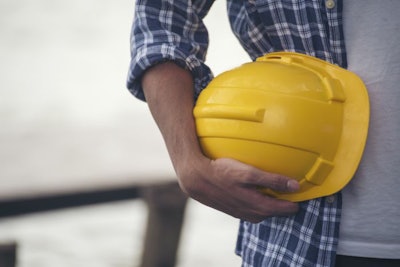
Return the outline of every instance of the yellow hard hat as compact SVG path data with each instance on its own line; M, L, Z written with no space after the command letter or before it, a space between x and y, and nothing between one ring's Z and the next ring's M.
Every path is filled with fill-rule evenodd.
M212 159L224 157L235 159L269 172L281 174L299 180L300 190L294 193L285 193L264 189L262 191L277 198L293 201L301 201L329 195L338 192L351 180L361 159L367 137L369 118L369 101L367 91L361 79L353 73L337 66L310 56L289 52L279 52L268 54L252 62L218 75L201 93L194 109L194 113L199 141L204 153Z

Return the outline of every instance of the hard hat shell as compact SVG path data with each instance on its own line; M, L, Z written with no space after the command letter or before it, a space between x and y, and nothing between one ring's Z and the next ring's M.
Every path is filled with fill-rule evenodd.
M252 62L223 73L214 78L199 96L194 110L197 132L203 152L212 159L221 158L232 158L269 172L281 174L299 180L300 190L294 193L282 193L263 188L262 191L277 198L293 201L301 201L329 195L338 192L351 180L360 162L367 137L369 118L369 103L367 91L362 81L357 75L338 66L310 56L291 52L278 52L265 55Z

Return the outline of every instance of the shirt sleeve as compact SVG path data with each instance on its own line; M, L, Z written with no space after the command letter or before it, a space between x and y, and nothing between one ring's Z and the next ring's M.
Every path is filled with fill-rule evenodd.
M127 81L127 86L130 92L139 99L145 100L141 84L141 77L147 68L164 61L173 61L180 66L191 71L194 78L195 96L196 98L200 92L209 82L213 78L212 73L208 66L204 63L208 46L208 32L202 20L212 5L213 1L209 0L178 0L174 1L160 0L137 0L135 6L135 14L131 32L131 59Z

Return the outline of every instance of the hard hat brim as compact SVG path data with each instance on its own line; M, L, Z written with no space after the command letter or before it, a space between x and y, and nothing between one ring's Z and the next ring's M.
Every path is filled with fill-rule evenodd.
M343 104L343 125L341 138L333 162L334 166L323 182L323 186L311 186L303 185L301 192L291 193L280 193L272 192L276 198L297 202L330 195L335 194L346 186L353 177L358 167L361 160L367 139L370 113L369 100L367 89L361 79L354 73L316 58L300 54L284 52L269 54L272 56L278 56L282 53L286 55L291 53L293 57L306 57L310 60L318 64L323 64L327 72L334 78L341 82L346 100ZM271 195L271 190L264 190L267 193Z

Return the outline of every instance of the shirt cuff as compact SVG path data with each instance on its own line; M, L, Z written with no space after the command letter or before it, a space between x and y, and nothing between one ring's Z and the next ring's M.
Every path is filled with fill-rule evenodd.
M136 54L132 56L127 81L127 87L132 94L139 99L146 101L141 84L141 77L148 68L165 61L174 61L179 66L190 71L194 77L195 100L201 92L213 78L213 74L207 65L201 60L200 60L193 55L187 53L177 47L166 44L160 44L162 45L147 46L140 49L136 50Z

